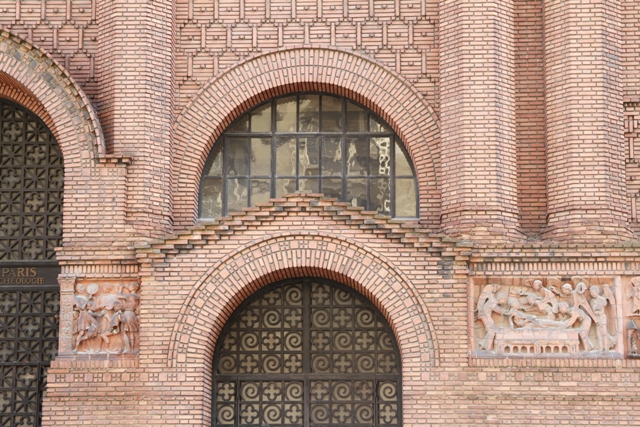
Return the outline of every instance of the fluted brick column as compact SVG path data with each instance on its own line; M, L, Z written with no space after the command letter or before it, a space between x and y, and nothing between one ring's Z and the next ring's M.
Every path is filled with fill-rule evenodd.
M623 113L620 53L621 36L619 0L544 0L545 26L545 68L548 204L548 223L545 237L558 240L587 241L621 240L631 236L627 224L623 135Z
M465 234L482 239L519 238L517 201L515 125L514 33L513 3L509 0L440 0L440 65L441 81L442 223L443 231L453 234Z
M113 0L98 3L98 17L100 32L100 47L97 62L98 73L101 83L98 103L108 149L113 155L130 157L132 161L127 170L126 219L134 233L141 237L156 237L172 232L172 186L173 126L175 89L175 3L170 0Z

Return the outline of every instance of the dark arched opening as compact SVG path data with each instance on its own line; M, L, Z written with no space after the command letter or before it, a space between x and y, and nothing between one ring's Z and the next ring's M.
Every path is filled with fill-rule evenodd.
M41 119L20 105L0 98L0 370L0 416L3 426L40 426L42 400L46 390L46 376L50 361L57 355L58 337L59 287L56 279L60 271L55 256L55 247L60 246L62 234L63 161L57 141L51 131Z
M267 286L248 298L232 315L223 330L216 347L213 370L212 426L371 426L388 427L401 425L401 368L398 347L388 323L375 306L354 290L333 281L315 278L286 280Z

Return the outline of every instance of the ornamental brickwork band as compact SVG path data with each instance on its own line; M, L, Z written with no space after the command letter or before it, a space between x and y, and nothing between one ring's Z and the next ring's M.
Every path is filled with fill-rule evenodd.
M478 357L543 358L550 357L590 358L622 358L627 346L629 357L637 349L638 329L633 320L629 320L628 343L624 343L622 323L623 316L640 318L640 297L636 297L640 290L640 278L631 279L627 284L628 290L624 298L619 281L612 278L588 278L575 276L568 278L559 277L479 279L472 285L473 298L472 355ZM633 304L628 304L628 300L632 300Z
M104 283L100 285L96 283L84 284L76 284L74 302L73 341L74 353L92 354L96 353L117 354L139 353L139 309L140 299L138 282L131 282L126 284L118 283Z

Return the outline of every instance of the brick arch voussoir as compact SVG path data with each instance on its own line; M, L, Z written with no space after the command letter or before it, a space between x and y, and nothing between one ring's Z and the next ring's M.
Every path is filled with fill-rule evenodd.
M406 276L385 258L358 243L331 235L295 233L264 240L231 254L210 268L194 286L184 303L174 326L168 351L168 366L175 368L190 368L205 373L210 372L216 340L225 323L235 308L245 299L260 288L276 281L294 277L314 276L334 280L352 287L375 303L386 318L395 334L400 349L403 366L403 381L408 384L421 381L424 369L439 365L439 351L435 332L426 306Z
M420 195L420 219L428 223L437 222L440 208L439 199L438 174L440 159L438 144L439 124L432 108L420 93L403 78L380 64L354 53L328 49L297 48L276 51L251 58L216 77L203 87L182 112L176 123L176 154L174 158L174 216L176 229L191 226L196 218L199 182L206 159L216 140L232 121L245 111L263 101L278 95L305 90L323 91L345 96L359 102L374 111L390 124L403 141L416 169Z
M30 91L14 79L5 74L0 73L0 97L18 104L22 106L33 113L41 119L53 133L56 138L58 138L58 133L55 124L42 104Z
M0 30L0 72L12 79L27 90L29 96L33 96L45 111L64 157L66 171L76 170L92 166L92 162L106 153L103 135L97 115L86 95L65 69L50 55L27 41L5 30Z

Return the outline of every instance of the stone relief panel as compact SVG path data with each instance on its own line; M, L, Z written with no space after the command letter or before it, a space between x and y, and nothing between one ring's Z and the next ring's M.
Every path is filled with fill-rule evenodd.
M626 281L624 288L624 300L623 305L625 317L625 323L626 351L629 358L640 358L640 354L639 350L640 346L640 277L634 277Z
M80 283L76 284L74 297L73 342L74 353L83 354L101 353L112 354L135 354L139 352L139 309L140 303L139 284L136 280L126 283Z
M471 354L477 357L543 358L556 357L583 358L621 358L624 350L622 334L622 300L619 282L612 277L573 277L497 278L475 278L471 286L470 324Z

